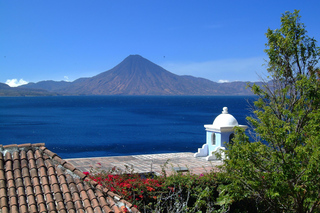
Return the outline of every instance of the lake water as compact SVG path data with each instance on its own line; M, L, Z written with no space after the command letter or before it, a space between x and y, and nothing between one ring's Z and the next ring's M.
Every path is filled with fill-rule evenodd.
M0 97L0 132L1 144L45 143L46 147L63 158L93 157L106 156L184 152L196 152L205 142L205 133L204 124L211 124L216 116L220 114L224 106L229 107L229 112L237 119L239 124L247 124L245 117L250 114L250 105L256 97L232 96L221 97L217 96L88 96L76 96L68 97Z

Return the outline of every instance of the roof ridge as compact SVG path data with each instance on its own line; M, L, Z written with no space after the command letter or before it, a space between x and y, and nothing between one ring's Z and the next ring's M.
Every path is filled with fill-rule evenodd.
M24 144L16 144L4 145L0 145L0 153L1 153L5 156L8 151L11 154L15 153L14 152L23 150L27 151L32 150L34 151L40 148L45 146L45 143L37 143L35 144L28 143Z
M3 149L18 148L26 148L31 147L29 148L36 147L40 147L45 146L45 143L37 143L33 144L29 143L24 143L26 144L18 144L2 145L1 143L0 147L2 151Z

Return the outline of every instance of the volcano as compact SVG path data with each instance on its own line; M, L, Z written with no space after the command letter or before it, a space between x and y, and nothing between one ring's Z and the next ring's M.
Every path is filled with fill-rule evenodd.
M146 59L139 55L130 55L113 68L90 78L81 78L72 82L64 83L60 82L44 81L33 84L24 85L23 87L39 89L49 89L50 92L56 92L61 94L82 95L252 95L251 91L245 89L247 83L245 82L217 83L203 78L199 78L191 76L179 75L174 74L168 71L156 64ZM50 86L43 86L50 83Z

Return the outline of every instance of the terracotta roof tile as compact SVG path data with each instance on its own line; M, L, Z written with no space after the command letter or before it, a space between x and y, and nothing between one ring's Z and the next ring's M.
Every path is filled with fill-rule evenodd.
M75 201L75 206L77 211L80 212L85 212L84 209L83 204L82 206L82 201Z
M90 203L89 199L84 199L86 200L83 200L85 210L88 211L92 211L91 203Z
M7 197L2 197L1 196L0 201L1 208L6 207L8 207L8 202Z
M57 157L57 154L52 152L52 151L49 150L44 147L42 147L38 149L45 151L43 152L49 156L49 157L54 158L56 155Z
M77 169L76 170L75 168L74 173L82 179L84 179L86 176L84 173Z
M20 167L21 165L21 169L26 168L28 168L28 161L26 159L22 159L24 160L21 160Z
M56 193L60 193L61 195L61 192L60 187L58 183L54 184L52 186L52 190L56 195Z
M60 212L71 213L75 212L84 213L96 213L121 212L121 208L127 207L132 212L138 212L130 203L124 200L118 195L112 192L106 188L89 179L85 174L71 164L62 159L56 154L46 148L44 144L40 144L0 145L0 212Z
M23 167L25 168L22 168L22 177L25 178L30 177L29 170L27 167Z
M45 168L45 164L43 159L41 158L40 158L36 160L37 166L39 168Z
M75 169L75 168L72 164L68 163L65 163L63 166L73 172Z
M27 160L27 155L25 150L21 150L20 153L20 160Z
M34 156L36 160L38 159L42 159L42 155L39 150L35 150L34 152Z
M31 169L35 169L36 167L36 160L35 162L34 158L29 158L28 161L30 170Z
M66 162L66 161L60 158L60 157L56 155L52 158L60 164L60 165L64 165Z
M102 208L101 210L100 206L96 206L98 207L94 208L94 212L97 213L102 213Z
M20 157L19 156L19 152L17 151L13 153L12 159L15 160L19 161Z
M0 170L4 170L4 168L3 157L1 153L0 164Z
M21 201L21 202L21 204L19 199L19 204L20 212L28 212L28 208L26 203L22 203L23 202L26 200Z
M56 211L56 206L54 201L47 201L48 209L49 212L56 212L57 210Z
M15 180L23 178L22 177L21 170L20 166L19 168L14 170L14 176Z
M50 185L49 181L48 176L45 176L41 177L41 182L43 186L48 186L46 185L50 186Z
M6 179L5 176L5 171L4 170L0 170L0 180L5 180Z
M5 197L7 197L7 189L5 188L0 188L0 198Z
M0 180L0 189L6 188L6 184L5 180ZM1 197L1 192L0 195Z

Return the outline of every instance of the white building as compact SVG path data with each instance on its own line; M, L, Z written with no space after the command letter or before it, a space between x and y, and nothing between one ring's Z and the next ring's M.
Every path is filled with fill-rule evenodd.
M237 121L232 115L228 113L228 108L224 106L222 113L216 117L213 123L214 124L210 124L204 125L204 126L206 130L206 144L203 145L202 148L199 148L197 153L194 154L194 157L206 157L207 160L217 160L215 153L220 151L218 150L225 150L225 144L226 142L230 142L234 135L234 127L237 127L235 126L245 129L249 126L243 125L239 125Z

